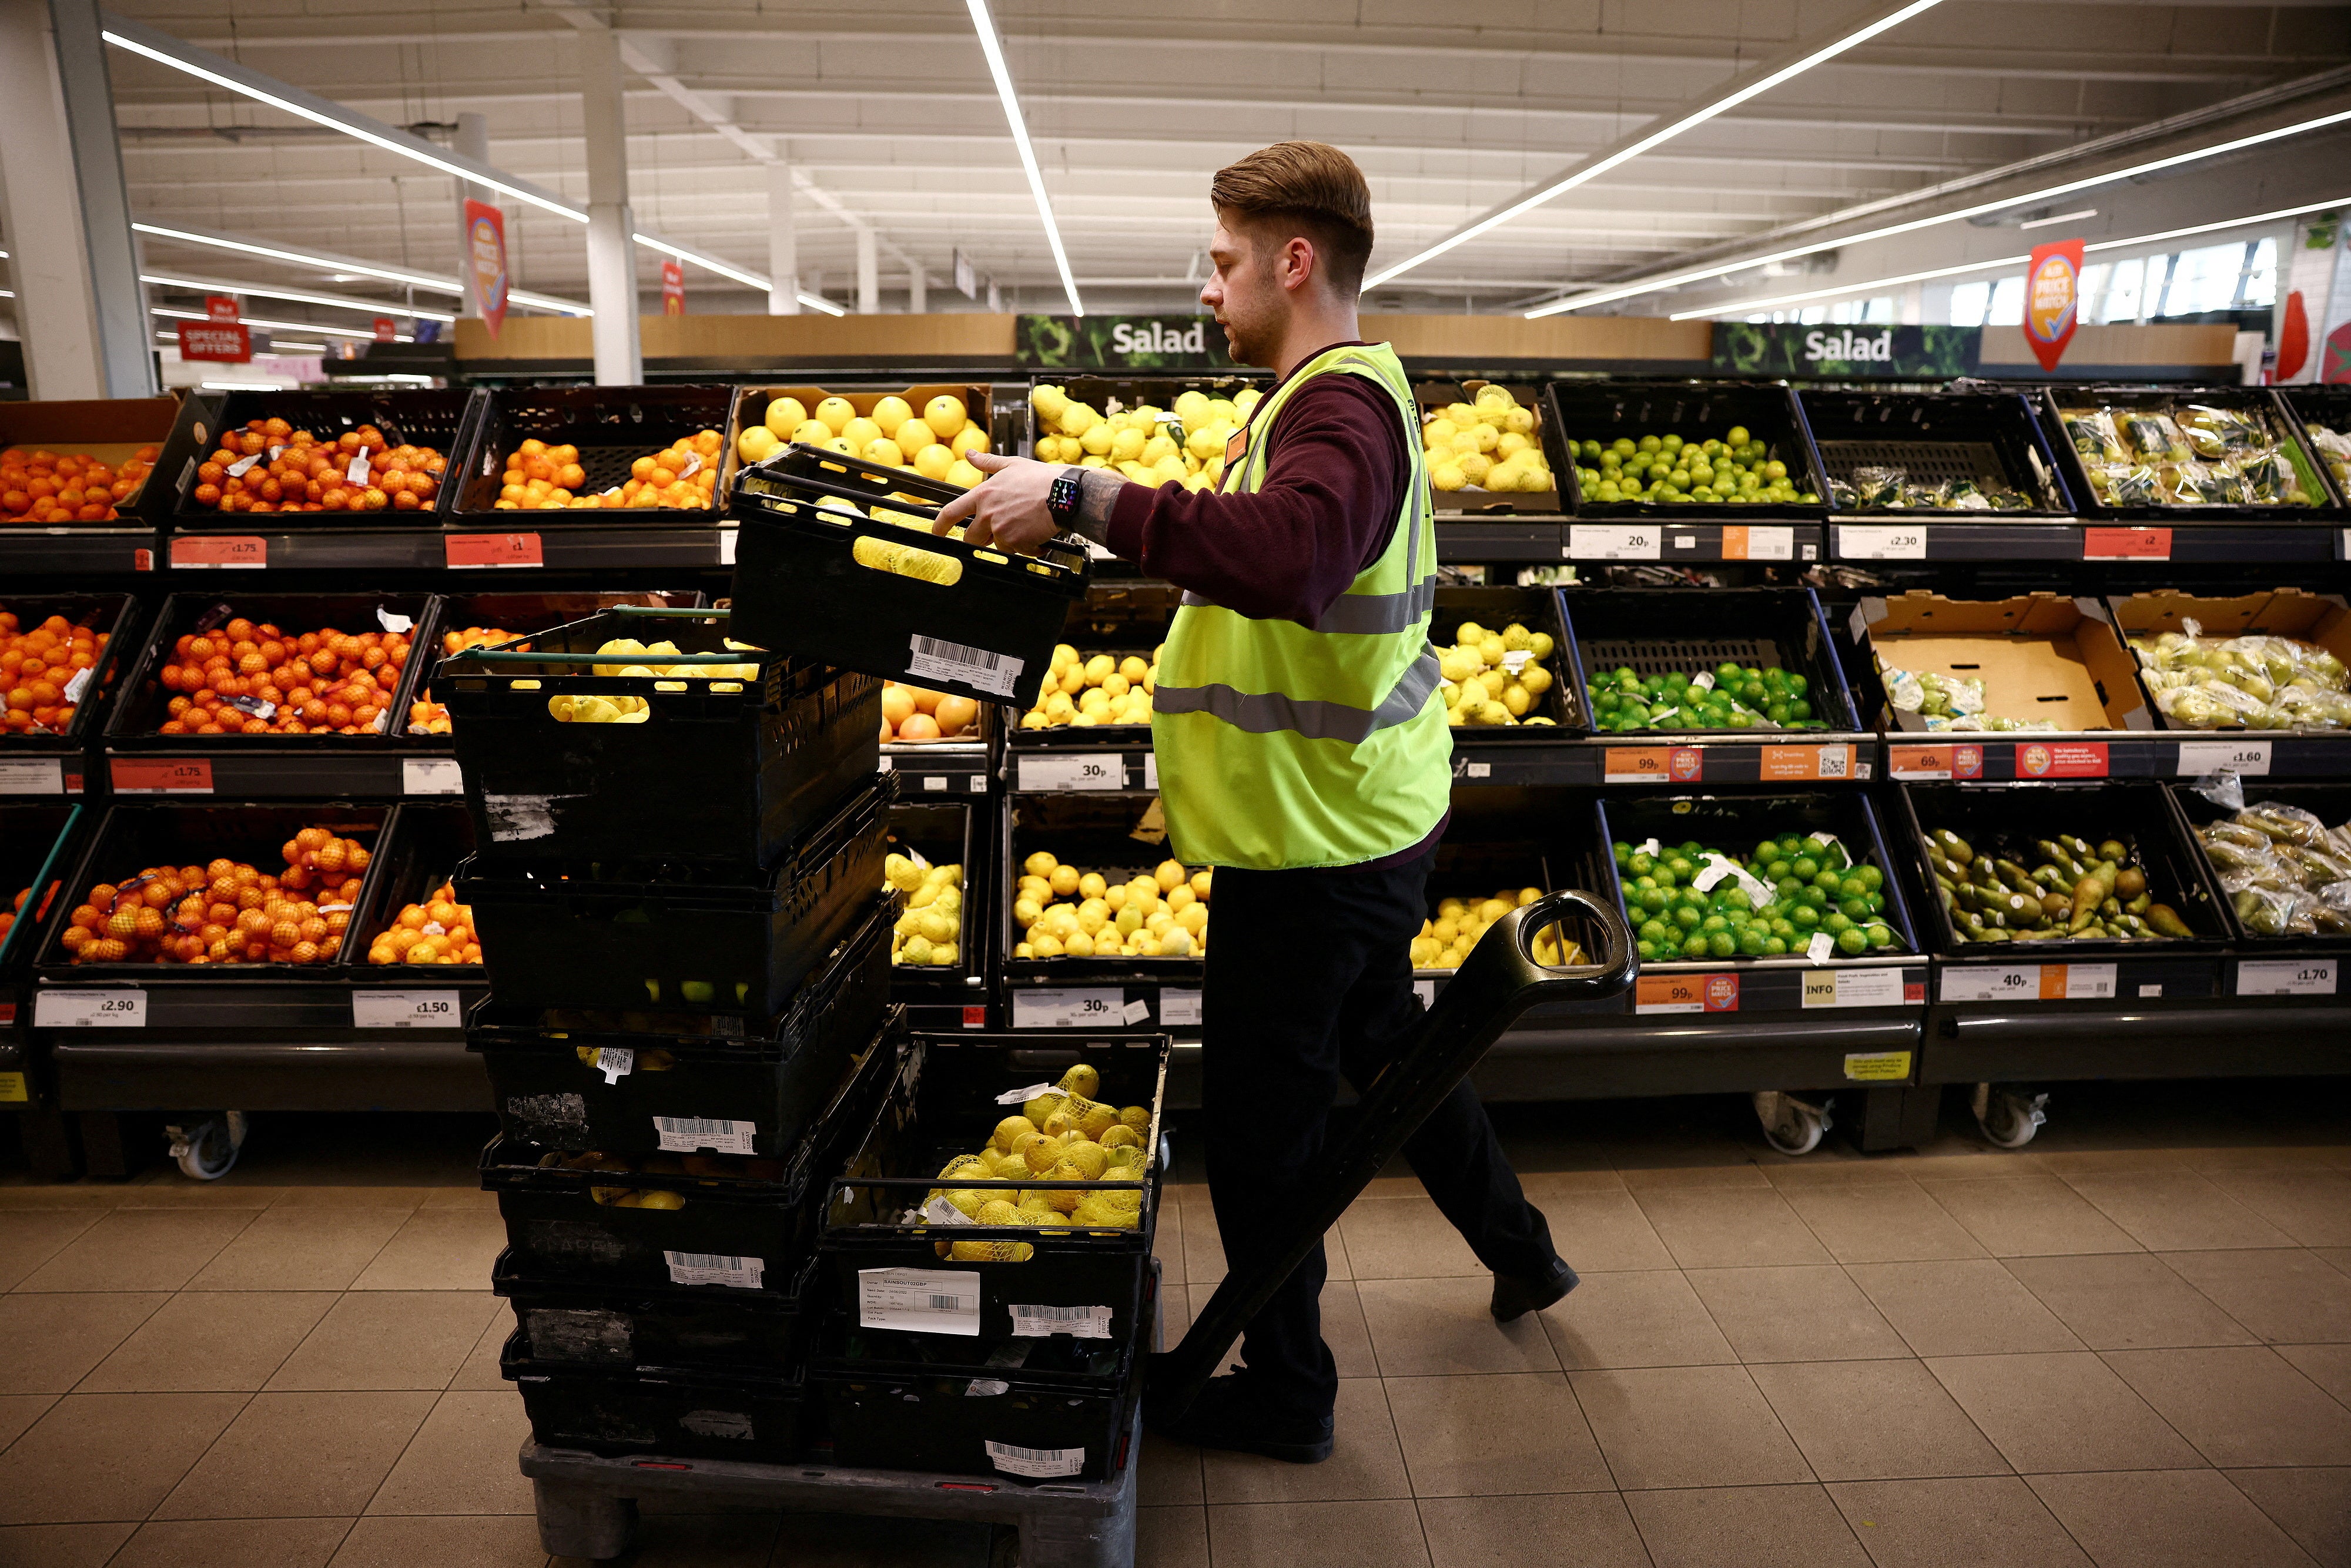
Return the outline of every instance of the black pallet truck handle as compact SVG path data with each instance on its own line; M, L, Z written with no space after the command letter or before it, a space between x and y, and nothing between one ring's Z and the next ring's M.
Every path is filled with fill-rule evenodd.
M1227 1274L1176 1349L1155 1359L1145 1397L1169 1420L1186 1411L1244 1329L1375 1176L1519 1017L1541 1002L1600 999L1621 994L1631 985L1637 967L1632 933L1614 903L1578 889L1548 894L1497 919L1477 944L1409 1040L1372 1083L1364 1087L1355 1126L1334 1157L1322 1162L1322 1175L1290 1216L1296 1234L1282 1252L1262 1268ZM1572 911L1587 916L1599 929L1601 954L1594 963L1554 968L1537 964L1530 951L1533 936Z

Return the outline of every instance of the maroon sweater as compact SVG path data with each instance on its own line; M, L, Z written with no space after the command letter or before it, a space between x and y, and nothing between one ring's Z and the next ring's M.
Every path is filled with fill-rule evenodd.
M1149 573L1248 617L1291 619L1311 626L1389 544L1410 470L1404 429L1393 397L1360 375L1331 374L1314 379L1286 401L1268 431L1252 427L1251 440L1270 442L1264 483L1255 494L1233 495L1189 491L1172 482L1155 488L1129 484L1117 496L1104 542L1117 556L1139 561Z
M1313 379L1287 400L1267 431L1252 427L1251 440L1270 442L1263 485L1249 495L1192 492L1172 482L1155 488L1129 483L1119 492L1109 520L1107 548L1182 589L1251 618L1286 618L1311 626L1390 543L1411 473L1404 427L1394 398L1360 375L1331 374ZM1426 839L1410 849L1349 870L1383 870L1406 863L1432 851L1449 821L1449 810Z

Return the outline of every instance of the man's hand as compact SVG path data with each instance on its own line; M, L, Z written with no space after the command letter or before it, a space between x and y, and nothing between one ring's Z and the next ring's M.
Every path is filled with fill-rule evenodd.
M967 459L988 476L986 482L944 506L934 527L934 535L945 535L959 524L965 528L964 541L971 545L1018 553L1030 553L1060 531L1047 506L1048 494L1061 467L1025 458L974 452Z

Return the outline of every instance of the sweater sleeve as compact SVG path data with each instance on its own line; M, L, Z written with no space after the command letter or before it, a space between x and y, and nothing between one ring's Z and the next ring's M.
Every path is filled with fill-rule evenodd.
M1265 438L1271 443L1263 486L1246 496L1188 491L1179 485L1123 486L1112 507L1106 542L1112 550L1185 590L1250 618L1292 620L1311 626L1370 562L1388 548L1409 471L1400 414L1387 392L1353 374L1315 377L1288 398Z

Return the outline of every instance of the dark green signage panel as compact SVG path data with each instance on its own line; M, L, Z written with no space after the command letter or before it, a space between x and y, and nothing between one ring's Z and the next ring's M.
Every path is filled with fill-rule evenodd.
M1741 376L1807 379L1870 378L1945 379L1973 374L1978 367L1982 329L1941 326L1817 325L1716 321L1712 329L1712 368L1719 372Z
M1025 314L1016 317L1016 355L1021 363L1040 368L1094 369L1222 368L1230 365L1224 330L1207 316L1086 316Z

